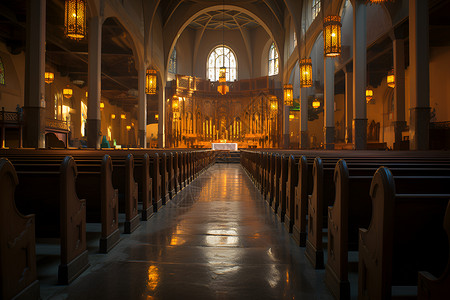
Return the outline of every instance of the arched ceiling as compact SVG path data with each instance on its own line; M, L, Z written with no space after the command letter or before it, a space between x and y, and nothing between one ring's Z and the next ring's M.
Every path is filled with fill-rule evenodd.
M214 30L232 30L244 28L248 29L253 28L260 26L257 21L250 16L242 12L235 10L228 10L224 9L222 10L208 11L199 16L190 23L189 27L196 29L202 28Z

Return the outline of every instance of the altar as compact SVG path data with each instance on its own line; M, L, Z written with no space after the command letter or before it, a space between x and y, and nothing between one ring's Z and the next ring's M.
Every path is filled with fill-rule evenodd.
M212 150L223 150L236 151L238 150L238 146L237 143L212 143Z

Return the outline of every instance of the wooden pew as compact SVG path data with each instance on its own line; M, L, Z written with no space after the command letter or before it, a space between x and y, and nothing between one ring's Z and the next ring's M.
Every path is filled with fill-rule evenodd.
M442 225L446 208L450 198L450 176L401 176L394 177L388 168L380 167L374 175L370 190L373 205L372 216L369 229L359 229L359 270L358 299L388 299L399 295L398 286L406 287L413 286L412 293L408 295L416 299L418 276L418 271L426 270L433 274L442 274L448 260L448 242ZM395 182L400 179L408 184L399 185Z
M0 280L1 284L0 289L0 299L40 299L39 292L39 283L37 279L35 244L35 215L29 215L25 216L20 213L16 207L14 194L18 183L18 178L15 169L9 160L2 158L0 160Z
M126 157L118 156L113 157L113 165L114 169L113 174L113 184L119 191L119 211L125 212L124 233L128 234L133 232L140 224L140 220L138 214L138 183L134 179L134 156L130 152Z
M279 159L280 168L280 172L279 177L280 175L279 188L279 194L278 207L276 210L279 222L284 222L285 220L287 202L286 201L287 186L288 180L288 170L289 156L283 154Z
M60 254L61 260L58 271L58 283L63 284L68 284L80 275L89 266L88 259L88 252L86 246L86 200L79 200L76 191L77 167L72 157L66 156L62 162L55 164L15 165L19 181L16 191L15 197L17 208L22 212L26 214L32 213L36 214L36 236L44 238L60 238L61 250Z
M449 242L449 251L448 256L449 258L446 265L445 270L443 273L435 276L429 272L425 271L420 271L418 281L418 300L429 300L450 299L450 233L450 202L447 207L444 219L443 226L447 234L447 238Z

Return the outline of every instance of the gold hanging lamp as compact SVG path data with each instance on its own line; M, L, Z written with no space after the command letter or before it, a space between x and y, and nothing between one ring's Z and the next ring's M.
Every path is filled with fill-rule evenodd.
M66 37L76 40L80 40L85 38L87 29L86 22L86 7L87 5L85 0L65 0L65 23L64 21L65 29L65 33Z
M285 84L284 87L284 104L287 106L293 106L293 88L292 84Z
M54 73L50 72L45 72L45 83L49 84L53 83L54 79Z
M366 102L369 103L373 98L374 93L372 89L368 88L366 90Z
M145 90L146 94L148 94L152 95L156 94L157 88L157 74L156 70L151 69L147 69L146 72L146 81Z
M312 103L313 108L316 109L320 107L321 105L319 98L318 100L316 97Z
M393 88L395 88L395 79L394 70L392 70L388 72L387 79L387 83L388 87Z
M312 63L311 58L303 58L305 59L301 59L299 64L300 66L300 86L301 88L305 88L312 87Z
M341 17L337 15L329 15L324 20L323 28L324 48L324 55L328 57L333 57L341 55Z
M63 96L66 98L71 98L73 94L73 90L70 88L67 88L63 89Z
M223 9L222 22L222 41L223 49L222 53L223 57L223 66L220 68L219 73L219 84L217 88L217 90L221 95L225 95L228 91L229 93L229 88L226 83L226 76L225 57L224 37L224 18L225 20L224 11L224 1L222 1L223 6L222 11Z

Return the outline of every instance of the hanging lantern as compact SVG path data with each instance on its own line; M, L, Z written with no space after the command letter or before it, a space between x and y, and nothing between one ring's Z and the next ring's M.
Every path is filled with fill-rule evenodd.
M394 70L393 70L389 71L389 72L387 76L387 83L388 87L393 88L395 88L395 79Z
M312 63L311 58L305 58L300 60L299 64L300 68L300 87L303 88L311 87L312 85Z
M54 79L54 73L50 72L45 72L45 83L49 84L53 83Z
M270 101L270 108L272 112L277 113L278 111L278 100L276 96L273 96Z
M367 90L366 88L366 102L369 103L373 98L373 90L368 88Z
M296 117L294 115L290 114L289 116L289 120L292 120Z
M116 117L116 115L115 114L111 114L111 119L113 119L113 121Z
M332 16L327 16L324 20L323 28L324 46L324 55L328 57L333 57L341 55L341 20L340 16L330 15Z
M65 0L65 33L66 37L73 39L78 40L84 39L86 35L86 0Z
M159 114L155 114L155 120L158 121L159 119Z
M73 90L69 88L65 88L67 89L63 89L63 96L67 98L71 98L73 94Z
M156 70L151 69L147 69L146 74L146 94L148 94L152 95L156 94L157 82L157 74Z
M172 111L175 112L179 112L179 100L176 98L175 97L172 101Z
M312 103L313 108L315 109L319 108L321 104L319 100L319 99L316 98Z
M121 119L126 119L126 115L125 114L121 114Z
M284 104L287 106L293 106L293 88L292 84L285 84L284 87Z
M105 106L104 102L100 102L100 109L103 110Z
M226 84L226 66L225 68L224 66L220 68L219 73L219 84L217 88L218 92L223 95L225 95L228 91L229 93L229 88Z
M129 125L127 125L126 128L128 131L131 130L131 126Z

